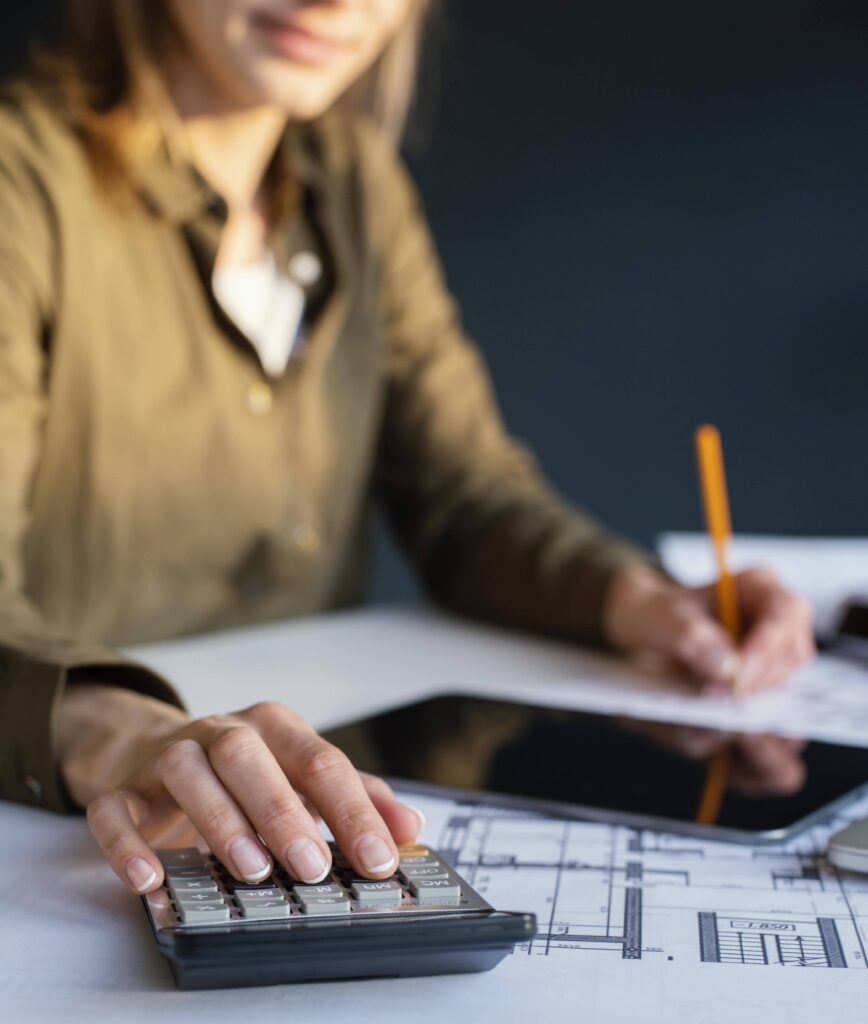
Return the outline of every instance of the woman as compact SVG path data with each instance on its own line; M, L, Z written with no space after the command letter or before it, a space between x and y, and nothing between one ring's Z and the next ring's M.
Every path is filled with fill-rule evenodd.
M153 845L179 841L194 827L240 880L262 879L277 858L298 879L316 882L329 870L329 854L314 821L321 814L358 872L375 879L393 871L397 844L414 838L420 819L379 780L363 776L291 711L275 703L192 721L166 683L111 650L117 645L340 607L358 598L364 574L367 507L372 491L382 496L397 534L437 600L458 611L554 635L676 661L709 688L777 683L812 650L806 609L765 573L744 573L738 586L749 633L737 652L712 618L709 591L686 591L660 575L646 558L561 502L544 484L529 458L503 431L478 354L463 336L411 186L394 154L426 4L418 0L72 0L73 28L68 44L35 80L12 87L0 115L0 424L3 707L0 729L1 795L53 808L86 807L91 828L117 874L133 891L148 892L163 880Z

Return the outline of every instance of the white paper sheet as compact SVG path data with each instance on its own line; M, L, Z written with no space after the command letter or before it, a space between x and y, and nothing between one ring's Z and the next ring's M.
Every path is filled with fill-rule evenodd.
M786 686L743 697L729 696L710 697L697 695L688 684L654 679L630 670L617 661L608 661L596 671L583 676L568 684L542 683L534 689L533 700L559 707L571 707L661 721L678 722L736 732L767 732L857 746L868 746L868 668L851 661L822 654L795 672Z
M826 656L800 668L787 686L743 699L700 696L685 682L654 678L633 669L621 659L593 653L574 645L550 642L507 631L486 628L424 610L371 609L140 648L133 653L175 682L195 715L234 710L258 700L283 700L321 730L441 693L465 693L561 707L594 710L740 731L767 731L868 746L868 666Z
M735 570L761 565L772 567L787 586L809 599L814 607L817 630L823 636L832 634L843 601L854 596L868 596L868 538L787 537L735 534L729 549L731 567ZM707 583L717 575L709 538L703 533L664 533L658 540L658 551L666 568L682 582L692 585Z

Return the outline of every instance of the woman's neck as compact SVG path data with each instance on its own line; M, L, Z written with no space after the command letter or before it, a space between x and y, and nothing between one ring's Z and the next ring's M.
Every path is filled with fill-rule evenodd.
M183 128L184 140L192 161L206 180L226 201L231 210L250 210L257 202L265 174L286 124L286 114L274 105L232 103L194 70L176 68L169 78L169 91Z

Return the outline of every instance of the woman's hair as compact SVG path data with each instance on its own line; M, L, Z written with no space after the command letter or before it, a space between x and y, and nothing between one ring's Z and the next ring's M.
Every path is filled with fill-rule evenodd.
M67 31L59 50L40 55L37 65L54 84L71 113L96 178L107 191L117 194L129 191L132 169L160 136L159 110L165 107L166 90L159 68L162 49L177 33L165 0L67 0L69 19ZM415 0L409 19L370 70L339 101L338 105L373 118L397 146L400 141L414 93L420 39L424 21L435 0Z

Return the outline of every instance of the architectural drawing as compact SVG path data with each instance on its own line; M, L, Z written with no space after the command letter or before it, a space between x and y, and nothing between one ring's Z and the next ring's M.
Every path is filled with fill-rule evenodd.
M421 802L431 826L425 834L483 896L498 909L534 911L540 928L533 942L516 950L518 956L548 957L609 955L626 960L652 960L696 963L865 969L868 940L868 877L840 871L827 863L822 854L828 834L855 817L868 814L868 800L824 828L815 828L783 847L750 847L611 825L570 821L490 805L425 797Z

